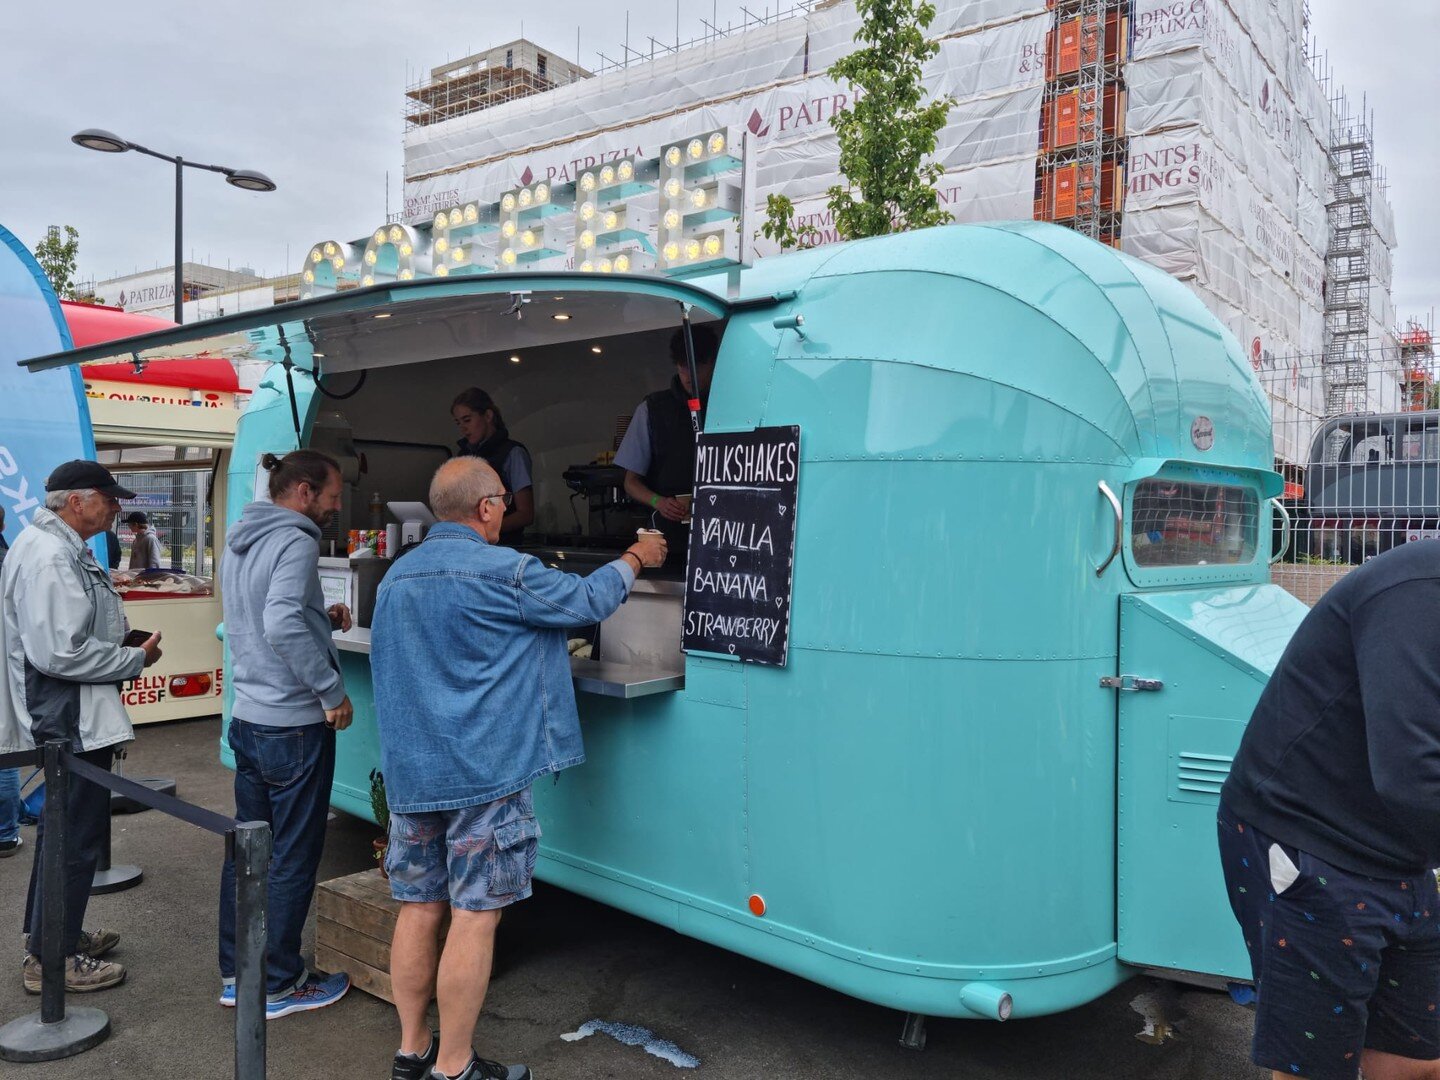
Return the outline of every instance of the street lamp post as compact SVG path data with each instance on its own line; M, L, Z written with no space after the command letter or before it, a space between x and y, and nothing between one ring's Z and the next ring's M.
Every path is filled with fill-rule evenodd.
M188 161L182 157L164 154L126 140L102 129L87 129L72 136L72 142L85 148L108 153L118 153L131 150L172 163L175 167L175 254L174 277L174 320L178 324L183 322L183 230L182 215L183 193L183 168L190 167L223 174L231 185L250 191L267 192L276 190L276 184L263 174L258 172Z

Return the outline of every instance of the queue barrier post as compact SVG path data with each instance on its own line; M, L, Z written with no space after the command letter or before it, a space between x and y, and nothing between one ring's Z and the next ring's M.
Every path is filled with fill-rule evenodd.
M273 841L268 823L241 823L99 767L70 753L64 740L48 741L42 750L0 755L0 768L43 763L47 790L44 811L44 842L40 846L42 884L46 895L40 931L42 971L41 1010L0 1027L0 1060L27 1062L53 1060L76 1055L103 1042L111 1030L108 1017L101 1009L65 1007L65 967L69 950L64 939L64 897L67 789L72 775L225 838L227 855L235 857L237 880L236 913L237 922L236 1023L235 1075L238 1080L264 1080L266 1073L265 1001L265 956L268 921L268 873Z
M0 1028L0 1059L19 1062L39 1062L72 1057L102 1043L110 1033L110 1020L103 1010L89 1007L65 1008L65 967L70 949L64 939L65 912L66 812L69 780L64 739L46 741L42 753L47 792L43 812L44 841L41 852L41 885L45 899L40 930L42 975L40 1012L27 1015Z
M263 822L246 822L236 826L233 836L236 888L236 1003L235 1080L266 1080L266 949L268 926L268 875L272 846L271 826Z
M143 878L143 871L137 866L128 864L117 866L112 865L111 854L113 799L106 815L101 848L91 889L91 895L100 895L127 890L140 884Z

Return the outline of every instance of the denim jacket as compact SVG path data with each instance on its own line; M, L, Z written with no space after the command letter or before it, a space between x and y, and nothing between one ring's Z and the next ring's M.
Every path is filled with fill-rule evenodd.
M584 577L550 569L533 556L487 542L469 527L443 522L432 528L422 545L397 562L380 584L371 631L371 665L387 799L392 812L413 813L455 809L489 802L526 787L540 776L582 763L584 755L566 644L566 629L603 621L625 601L635 576L624 560L617 560Z

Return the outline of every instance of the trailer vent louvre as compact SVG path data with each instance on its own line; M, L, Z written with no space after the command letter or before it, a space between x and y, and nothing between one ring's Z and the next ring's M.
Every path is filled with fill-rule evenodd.
M1228 776L1233 761L1232 757L1181 751L1178 756L1177 797L1186 801L1206 801L1205 796L1219 797L1223 785Z

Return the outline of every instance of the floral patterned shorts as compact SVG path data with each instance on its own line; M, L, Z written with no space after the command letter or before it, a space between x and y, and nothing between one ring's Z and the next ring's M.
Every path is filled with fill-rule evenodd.
M1405 879L1375 879L1341 870L1308 853L1275 840L1237 818L1222 804L1218 816L1219 844L1230 902L1249 949L1258 998L1251 1060L1261 1067L1314 1080L1356 1080L1362 1051L1370 1049L1428 1062L1440 1057L1440 903L1433 873Z
M477 911L501 908L530 896L541 831L534 815L531 789L527 788L489 803L445 811L391 814L385 864L394 899L404 902L447 902L456 909Z

